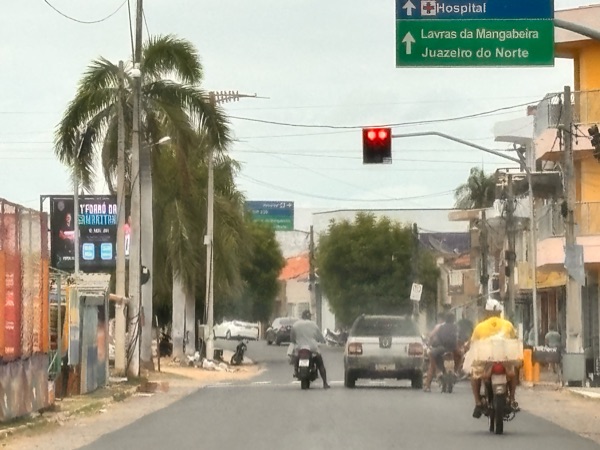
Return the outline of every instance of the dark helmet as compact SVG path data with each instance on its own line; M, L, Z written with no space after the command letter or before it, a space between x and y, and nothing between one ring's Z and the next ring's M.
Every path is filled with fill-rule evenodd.
M302 312L302 316L301 316L303 320L310 320L311 318L311 314L309 310L306 310Z

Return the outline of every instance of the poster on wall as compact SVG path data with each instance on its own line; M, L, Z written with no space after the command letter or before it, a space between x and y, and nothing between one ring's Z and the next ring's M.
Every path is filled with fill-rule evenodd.
M104 195L79 196L79 210L77 216L74 211L74 196L50 196L51 245L51 254L52 266L63 271L72 272L75 267L75 219L79 224L79 263L81 271L90 273L101 272L113 269L116 263L116 242L118 215L116 196Z

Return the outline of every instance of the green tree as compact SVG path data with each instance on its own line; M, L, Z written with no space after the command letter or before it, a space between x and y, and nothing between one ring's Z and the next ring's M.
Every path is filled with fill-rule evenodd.
M423 303L435 301L439 273L431 255L422 251L418 252L420 258L413 266L416 242L413 236L411 227L402 225L385 218L376 219L374 215L359 213L353 222L348 221L332 222L327 233L320 238L316 259L318 272L323 290L328 299L337 318L349 326L359 314L406 314L412 312L412 305L409 299L414 271L417 278L424 286Z
M285 260L283 256L273 228L267 224L252 220L251 215L247 215L246 224L248 236L248 254L243 260L240 271L243 281L243 291L238 295L232 296L220 302L215 317L236 317L251 321L267 322L271 316L279 288L278 277L285 264Z
M456 188L455 193L455 207L461 209L467 209L486 208L493 205L495 198L495 191L496 183L494 175L486 175L483 170L477 167L472 167L467 182Z

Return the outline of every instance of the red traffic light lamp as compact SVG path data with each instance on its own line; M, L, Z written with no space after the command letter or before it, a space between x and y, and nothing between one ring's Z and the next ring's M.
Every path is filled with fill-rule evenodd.
M363 164L374 164L391 163L391 128L383 127L385 128L363 128Z

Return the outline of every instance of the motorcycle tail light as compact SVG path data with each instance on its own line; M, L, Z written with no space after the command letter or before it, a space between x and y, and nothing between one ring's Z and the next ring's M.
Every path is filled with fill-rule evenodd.
M362 344L360 343L350 343L348 346L348 354L351 355L362 355L363 353Z
M298 358L301 359L309 359L311 355L311 353L309 350L303 349L298 351Z
M423 345L420 343L410 343L408 347L408 354L411 356L418 356L423 355Z
M496 375L505 374L505 368L503 364L501 363L495 363L492 365L491 372L491 373Z

